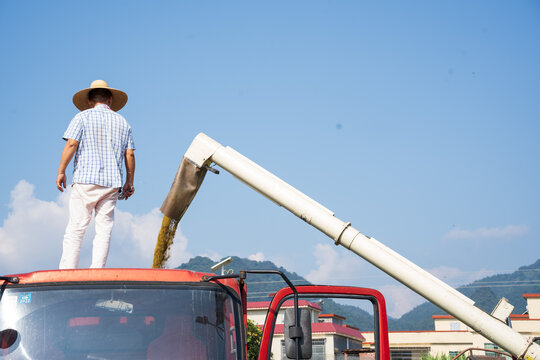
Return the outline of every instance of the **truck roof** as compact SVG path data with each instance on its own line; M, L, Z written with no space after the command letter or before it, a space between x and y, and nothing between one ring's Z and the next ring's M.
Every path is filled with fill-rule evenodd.
M81 269L59 270L50 270L38 271L27 273L9 275L19 277L19 285L29 284L44 283L73 282L102 282L118 281L141 282L200 282L204 276L211 276L216 274L189 271L191 270L167 269L145 269L111 268L105 268L101 269ZM233 288L238 292L238 285L235 279L222 279L218 282Z

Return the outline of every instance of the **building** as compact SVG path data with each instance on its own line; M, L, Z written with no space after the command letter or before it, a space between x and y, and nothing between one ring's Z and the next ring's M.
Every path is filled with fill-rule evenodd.
M472 347L490 349L498 349L498 347L463 323L452 316L444 315L440 316L433 316L435 331L389 331L389 340L392 360L413 360L421 358L423 354L454 356L466 349ZM510 314L510 326L523 335L530 337L540 337L540 294L524 294L528 310L526 314ZM364 347L373 346L374 332L362 332L366 339Z
M312 360L340 360L346 358L346 350L352 350L354 351L362 349L362 343L366 340L359 329L345 324L345 318L335 314L321 314L321 308L318 304L304 300L299 300L299 308L309 310L311 319L312 327L312 341L313 345L312 356ZM272 350L275 360L287 359L284 353L284 311L280 311L277 318L272 344ZM264 323L270 302L248 302L247 309L248 318L261 327ZM289 300L282 305L281 310L289 308L293 308L293 301Z

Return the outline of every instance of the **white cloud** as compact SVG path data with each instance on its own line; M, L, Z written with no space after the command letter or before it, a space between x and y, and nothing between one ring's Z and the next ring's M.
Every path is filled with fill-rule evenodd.
M265 261L265 255L261 252L257 252L257 253L249 255L248 258L249 260L256 261Z
M446 239L512 239L517 237L521 237L528 233L529 227L525 225L508 225L504 227L486 228L483 227L472 230L469 230L457 228L450 231L444 235L445 240Z
M62 237L67 221L67 207L68 197L64 194L60 194L55 202L47 202L35 198L33 192L35 187L22 179L11 192L10 212L0 228L0 255L1 259L0 266L0 273L26 272L38 269L49 268L57 268L62 248Z
M115 213L115 225L111 239L111 247L107 267L142 267L146 268L152 266L154 251L163 216L157 208L144 215L132 215L131 213L120 211L117 206ZM167 265L171 265L176 266L191 259L191 255L187 250L188 240L182 233L179 227L176 232Z
M346 284L363 277L366 273L365 267L366 263L359 257L350 252L346 252L338 251L339 248L329 244L316 244L314 254L316 261L317 268L308 273L305 277L308 281L317 284Z
M65 193L60 193L55 201L44 201L35 197L33 185L22 179L11 192L10 212L0 228L0 274L20 273L44 269L54 269L58 267L62 249L62 240L68 216L68 203L69 195ZM136 215L121 210L121 202L115 212L115 225L113 230L107 267L136 267L147 268L151 267L154 249L162 218L157 208L146 214ZM187 260L192 256L187 252L188 241L178 228L171 252L170 264L178 264ZM92 240L94 232L91 222L82 244L80 266L85 267L90 265Z
M316 244L314 254L316 260L317 268L308 273L305 278L312 283L319 284L336 284L335 279L345 274L346 268L344 265L345 261L341 258L337 251L328 244Z
M482 278L496 274L496 271L484 269L473 271L464 271L457 268L443 266L427 270L436 277L453 287L457 287L463 285L471 283Z
M427 301L422 297L403 285L395 284L391 285L381 285L378 289L384 296L386 300L387 312L392 318L399 318L403 315L417 306Z
M200 254L200 256L209 258L217 263L218 262L224 259L224 255L223 257L220 253L213 251L208 251L207 249L207 252Z
M341 251L336 247L329 244L316 244L314 255L316 259L317 268L305 276L308 281L318 284L348 285L353 286L368 287L372 287L378 290L385 296L387 305L387 311L390 316L395 317L399 317L424 301L420 296L402 285L394 284L394 280L379 270L373 267L351 252Z

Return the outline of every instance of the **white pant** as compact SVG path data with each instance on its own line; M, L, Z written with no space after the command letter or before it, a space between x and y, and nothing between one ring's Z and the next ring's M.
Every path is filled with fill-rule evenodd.
M91 268L102 268L105 266L109 249L110 238L114 222L114 211L118 195L118 188L105 187L91 184L74 184L72 187L69 205L69 221L65 233L63 243L63 252L59 267L61 269L68 269L77 268L79 263L81 243L93 213L95 210L95 237L93 243L92 259Z

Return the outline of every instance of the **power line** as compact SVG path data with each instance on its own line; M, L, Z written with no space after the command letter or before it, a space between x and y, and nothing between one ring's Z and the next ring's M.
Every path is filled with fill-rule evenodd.
M540 280L534 279L529 280L518 280L496 281L484 281L478 280L469 285L458 285L457 287L461 288L466 287L478 287L478 286L482 287L488 285L512 284L529 284L531 285L540 284ZM249 282L248 284L252 285L257 284L268 284L283 283L283 281L260 281L256 282ZM293 280L290 282L303 283L309 284L309 282L305 280ZM332 278L338 280L343 280L347 278Z
M517 280L497 281L477 281L469 285L474 285L479 284L477 285L488 284L502 284L521 283L531 283L529 282L536 283L540 283L540 279L533 279L529 280Z

